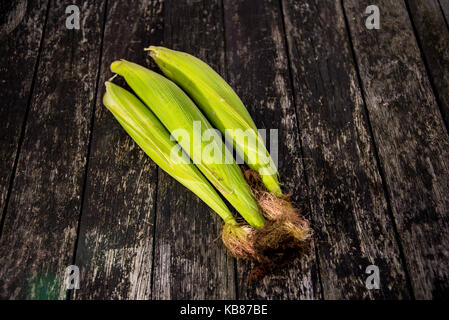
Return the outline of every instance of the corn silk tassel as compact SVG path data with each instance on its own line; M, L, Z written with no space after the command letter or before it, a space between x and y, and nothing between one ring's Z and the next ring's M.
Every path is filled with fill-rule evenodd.
M124 129L149 157L160 167L171 176L194 193L201 199L223 219L225 223L223 230L223 242L233 255L240 258L254 258L255 254L252 241L253 230L246 225L238 223L226 205L212 186L191 161L187 154L183 151L171 153L178 144L170 138L170 134L158 119L147 107L130 92L108 81L106 85L106 92L103 98L103 103L111 112Z
M199 59L189 54L160 47L151 46L145 50L150 50L150 55L164 74L187 92L212 123L225 135L231 131L235 150L252 170L245 170L245 177L251 186L252 191L269 222L265 227L258 232L256 242L262 248L277 250L280 243L287 243L294 247L303 247L312 234L308 221L303 218L300 213L290 202L288 196L283 195L278 178L278 172L248 111L238 96L225 80L208 65Z

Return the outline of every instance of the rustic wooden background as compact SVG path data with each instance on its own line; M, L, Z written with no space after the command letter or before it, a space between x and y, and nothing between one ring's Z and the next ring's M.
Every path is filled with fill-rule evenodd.
M440 298L449 296L449 28L449 0L267 0L239 1L235 0L35 1L17 0L1 4L0 47L0 157L0 297L6 299L344 299ZM249 109L258 127L279 129L279 170L286 189L311 221L315 234L310 256L256 284L245 281L252 265L231 259L220 242L220 221L199 199L156 167L125 133L103 105L104 82L112 75L107 66L121 57L145 65L153 65L143 49L150 44L186 51L204 59L229 81ZM66 267L73 264L80 268L80 290L66 291L62 280ZM81 13L81 30L66 30L66 6L78 3ZM373 3L380 7L381 30L367 30L365 8ZM366 266L373 264L380 268L380 290L365 288Z

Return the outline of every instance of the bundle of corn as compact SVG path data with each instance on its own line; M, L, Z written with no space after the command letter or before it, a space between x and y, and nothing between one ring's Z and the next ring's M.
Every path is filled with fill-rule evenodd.
M179 144L192 159L198 168L235 208L252 227L261 228L264 224L264 218L260 213L257 203L252 196L250 188L246 182L240 169L234 161L228 150L208 121L186 94L171 81L152 71L137 64L122 60L111 63L111 71L122 76L137 95L154 113L172 135L177 139ZM207 144L200 139L207 134L212 135L213 150L218 150L212 159L208 158L204 151ZM226 159L231 159L230 163L226 163Z
M167 77L172 79L185 89L219 130L225 134L227 129L232 129L234 133L233 140L235 149L252 169L243 174L217 132L189 97L172 81L146 68L124 60L111 63L111 71L123 77L143 103L132 94L108 81L104 102L127 132L156 163L173 177L195 193L226 221L222 233L223 242L235 257L258 260L267 270L290 261L303 253L310 235L309 225L281 192L277 170L263 142L251 117L238 97L229 85L205 63L187 54L158 47L150 47L151 55ZM218 190L243 218L234 218L208 181ZM205 135L213 141L208 145L202 140ZM244 144L245 136L250 144Z
M177 152L172 152L178 145L170 138L170 134L158 119L147 107L130 92L108 81L106 85L106 92L103 98L103 102L126 131L141 148L156 164L200 198L224 220L226 233L225 244L236 257L246 258L254 256L251 239L251 229L238 223L226 205L215 190L190 160L187 154L181 150Z
M251 169L244 173L266 217L275 224L271 233L271 237L285 236L286 232L275 232L281 229L285 229L289 235L293 235L298 241L306 241L310 236L311 232L307 221L301 217L300 213L290 202L287 196L283 195L278 179L278 172L251 117L246 108L238 96L225 80L208 65L199 59L189 54L160 47L151 46L145 50L150 50L150 55L165 75L176 83L190 95L212 123L224 134L231 134L236 151ZM275 244L277 240L269 242Z

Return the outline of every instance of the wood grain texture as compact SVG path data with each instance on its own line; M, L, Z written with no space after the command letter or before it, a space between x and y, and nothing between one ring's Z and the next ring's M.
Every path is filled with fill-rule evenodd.
M449 139L426 73L405 5L403 1L384 0L377 3L381 11L381 30L368 30L365 26L365 9L371 2L364 0L345 0L344 4L362 82L365 99L374 136L384 174L395 221L404 252L414 292L416 298L439 298L448 296L449 270L449 236L447 212L449 205L449 169Z
M67 292L62 284L65 268L73 263L81 267L80 289L70 299L265 299L444 298L449 296L449 225L447 216L449 207L448 66L448 42L449 0L377 0L381 13L381 30L365 29L365 8L373 3L367 0L265 0L261 1L207 0L72 1L81 8L81 30L67 30L65 26L67 0L35 1L15 0L0 3L0 229L0 299L65 299ZM151 44L186 51L203 59L226 78L244 101L259 128L279 129L278 157L281 181L311 222L316 234L310 256L256 284L245 282L252 266L229 257L220 240L222 222L202 201L162 171L133 142L103 105L104 81L112 76L108 65L121 57L155 69L155 65L142 49ZM371 263L380 267L381 290L365 289L365 267ZM122 78L113 81L126 87Z
M156 228L153 285L153 299L235 299L234 261L227 253L221 241L221 219L198 198L192 193L159 169L159 179L157 201ZM223 29L221 1L164 1L164 45L173 49L188 52L205 61L222 74L224 69Z
M36 84L32 99L22 148L19 156L17 168L0 244L0 297L9 299L24 298L34 299L41 298L65 298L66 294L62 281L66 267L71 265L81 204L81 196L85 169L89 130L98 65L99 53L98 45L101 33L102 4L97 2L77 2L83 14L81 30L67 30L65 24L65 9L67 5L65 1L56 1L51 3L41 58L38 68Z
M304 155L308 162L307 170L320 266L324 299L406 298L410 297L392 223L387 210L387 204L374 152L362 98L340 1L315 1L284 2L285 20L299 121ZM368 290L365 285L366 269L371 264L379 266L381 277L381 286L379 290Z
M143 0L136 2L108 1L107 6L106 20L101 63L101 72L96 103L91 149L77 251L76 264L80 269L82 282L79 290L75 291L75 299L149 299L151 295L151 283L153 248L154 220L156 201L157 175L157 167L150 159L128 135L102 103L103 96L105 91L104 82L113 76L108 67L112 62L119 59L124 59L148 66L150 59L144 49L148 42L160 43L162 38L162 5L160 1ZM117 78L114 82L127 87L122 79Z
M0 94L0 138L0 222L4 213L8 190L10 186L14 165L17 155L21 133L23 128L29 100L31 93L33 76L35 72L37 61L48 5L48 1L35 1L31 3L23 0L9 2L8 7L2 8L2 18L0 26L0 83L1 87ZM7 4L2 2L2 6Z
M445 19L446 25L448 25L449 17L449 0L438 0L440 6L443 12Z
M424 58L427 64L429 75L431 79L440 108L447 128L449 121L449 30L440 6L437 0L418 1L414 0L407 0L410 11L411 19L417 33L417 37L423 52Z
M225 1L225 7L227 70L229 82L239 95L251 114L259 129L278 129L278 168L285 192L292 194L292 200L301 208L303 213L308 217L307 186L303 171L303 160L300 152L301 148L298 133L297 120L292 95L291 83L289 75L287 54L280 7L278 1L261 1L257 2L245 1ZM248 283L246 279L251 268L248 263L238 262L238 299L312 299L320 297L319 277L312 243L312 249L309 256L297 262L289 268L281 271L277 274L265 278L259 283Z

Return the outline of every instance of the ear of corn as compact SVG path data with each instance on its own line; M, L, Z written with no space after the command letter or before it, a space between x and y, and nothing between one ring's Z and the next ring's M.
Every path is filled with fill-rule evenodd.
M124 77L127 83L141 99L155 114L172 135L176 130L183 129L188 135L187 139L179 139L178 142L189 155L203 174L223 195L252 227L260 228L264 225L265 221L246 181L240 169L222 141L219 136L213 136L212 142L222 155L221 159L231 159L230 164L223 161L204 161L200 153L194 150L203 150L208 145L201 141L195 141L195 136L201 138L206 131L213 132L212 126L186 94L175 84L157 73L138 65L122 60L111 63L111 71ZM200 126L194 125L199 122Z
M126 90L110 82L106 82L106 92L103 99L103 103L107 107L122 126L133 139L151 159L165 171L182 184L193 192L214 210L224 220L226 224L238 225L232 214L215 190L195 166L191 163L189 158L184 152L176 153L171 152L176 145L176 142L170 139L170 135L168 131L149 109L132 94Z
M148 49L151 56L165 75L184 89L190 95L212 123L224 134L231 129L234 146L239 155L249 166L260 174L262 182L268 190L278 196L282 196L277 170L250 115L241 100L234 91L219 74L214 71L210 66L193 56L183 52L176 51L161 47L150 46Z

